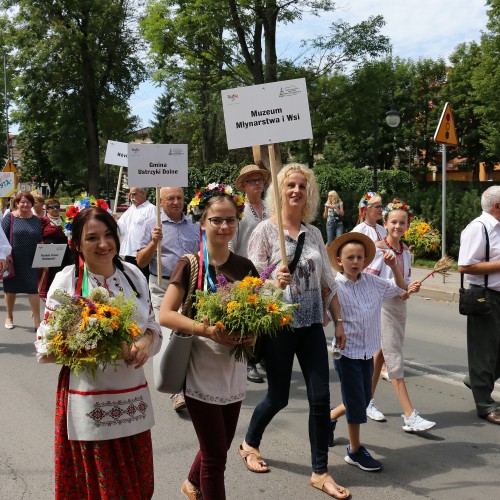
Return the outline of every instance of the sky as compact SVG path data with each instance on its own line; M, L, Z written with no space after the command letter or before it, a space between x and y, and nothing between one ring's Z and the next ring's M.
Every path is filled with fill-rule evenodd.
M410 59L448 57L460 42L480 41L482 30L486 29L487 18L485 0L399 0L337 0L337 11L316 17L306 15L303 20L281 28L278 32L278 54L283 56L297 51L301 40L311 38L320 33L327 34L331 23L341 19L352 25L367 19L371 15L382 15L387 23L381 33L390 38L393 48L393 55ZM153 119L154 104L161 91L150 82L145 82L131 98L130 103L133 113L140 117L142 127L147 127Z

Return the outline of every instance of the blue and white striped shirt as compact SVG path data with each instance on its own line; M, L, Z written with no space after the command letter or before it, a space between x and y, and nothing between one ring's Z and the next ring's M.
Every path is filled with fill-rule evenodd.
M352 359L370 359L381 346L381 306L384 299L400 295L405 292L392 282L367 273L361 273L357 281L351 281L342 274L337 272L336 279L344 331L347 339L346 347L341 354Z

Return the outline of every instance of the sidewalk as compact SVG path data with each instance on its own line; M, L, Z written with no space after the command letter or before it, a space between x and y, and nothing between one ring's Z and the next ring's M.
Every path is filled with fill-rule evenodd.
M448 277L444 278L441 275L437 274L426 279L422 284L419 295L424 297L453 302L458 302L460 282L460 273L451 270ZM430 271L430 269L412 267L412 280L422 280Z

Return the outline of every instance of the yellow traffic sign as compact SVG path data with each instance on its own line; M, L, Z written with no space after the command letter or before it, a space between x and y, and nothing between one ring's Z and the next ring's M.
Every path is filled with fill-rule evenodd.
M18 171L14 163L10 158L6 163L3 169L3 172L9 172L18 173Z
M434 141L442 144L456 146L458 145L458 141L455 128L453 116L450 104L447 102L444 107L439 123L434 136Z

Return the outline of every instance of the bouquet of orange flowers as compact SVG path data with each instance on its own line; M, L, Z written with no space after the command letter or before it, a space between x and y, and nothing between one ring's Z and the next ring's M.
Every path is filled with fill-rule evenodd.
M133 298L126 300L122 293L115 297L111 297L105 288L99 287L94 289L89 293L89 297L73 296L62 290L57 290L54 294L54 298L60 302L60 306L45 317L49 330L44 340L47 346L47 351L56 357L56 363L68 366L77 376L82 370L95 377L98 366L117 365L123 361L123 345L131 346L140 334L141 330L133 320L136 308Z
M295 304L289 304L283 301L283 291L266 281L275 266L270 266L264 270L259 277L246 276L243 280L232 283L228 283L225 277L221 274L217 276L217 289L215 293L210 293L198 290L196 294L196 320L202 321L206 318L210 324L215 325L231 333L237 332L241 338L251 336L256 340L260 335L275 335L279 329L289 325L293 317L293 310L299 305ZM237 345L229 352L239 361L252 359L253 348L247 345Z

